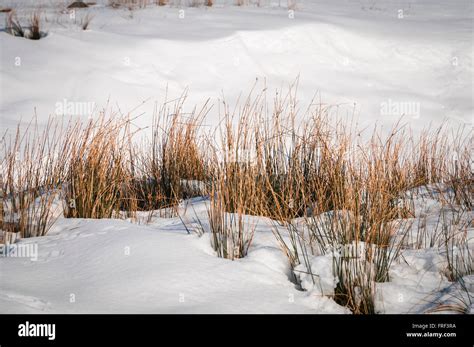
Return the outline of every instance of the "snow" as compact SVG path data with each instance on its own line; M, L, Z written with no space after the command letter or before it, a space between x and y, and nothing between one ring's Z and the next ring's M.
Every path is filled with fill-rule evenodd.
M44 31L48 34L38 42L15 37L0 31L0 132L11 131L20 119L25 123L36 113L40 125L45 125L49 114L89 117L88 109L140 114L135 123L140 127L149 126L156 102L177 97L188 87L188 107L203 103L210 97L213 103L224 95L231 105L240 95L249 91L258 78L258 88L267 87L270 91L287 86L299 76L299 97L301 108L316 94L318 102L334 105L338 114L355 114L362 128L377 122L389 127L403 114L414 130L449 120L448 125L473 124L472 83L472 1L467 0L353 1L346 0L300 1L294 17L274 0L259 8L252 6L239 8L219 2L212 8L151 7L131 11L103 6L105 0L87 10L77 10L75 20L56 6L63 1L43 1ZM131 220L91 220L58 218L46 237L24 239L15 244L29 250L37 249L37 257L0 257L0 313L351 313L331 298L337 283L330 254L309 258L312 275L307 274L308 267L302 263L294 270L302 288L294 283L291 269L271 230L273 224L265 218L254 218L258 229L246 258L233 261L218 258L211 247L209 233L201 230L194 215L199 215L207 229L205 200L187 201L179 218L161 218L155 215L148 225L144 214L139 223ZM442 207L426 186L417 192L412 228L400 257L390 266L390 281L376 284L376 311L382 313L421 313L434 308L438 303L465 302L473 313L474 275L463 276L462 285L448 281L443 245L418 242L420 238L435 239ZM17 8L20 19L26 17L38 3L32 0L1 0L0 6ZM466 231L470 253L474 250L473 211L462 217L471 222ZM87 12L94 16L88 30L80 30L79 23ZM218 121L215 107L204 123L213 126ZM426 223L425 234L419 235L419 223ZM4 22L6 14L0 12L0 22ZM188 234L183 222L192 232Z
M327 254L325 255L312 258L310 265L300 264L295 268L295 272L299 278L301 285L301 287L307 291L312 291L320 295L326 295L330 296L334 295L334 290L338 282L338 280L333 271L333 254ZM314 276L315 273L318 276Z
M302 263L293 272L299 278L300 287L293 282L291 269L272 232L272 222L267 218L247 216L248 222L256 226L256 233L247 257L233 261L218 258L211 245L206 215L208 199L195 198L182 204L179 211L180 217L161 218L157 212L148 224L144 224L146 213L138 216L139 221L112 219L91 220L58 218L46 237L23 239L13 245L23 250L0 258L0 312L7 313L271 313L351 313L348 308L338 305L332 298L338 281L333 271L334 262L332 253L311 257L309 267ZM462 282L449 282L446 276L447 261L439 247L414 249L408 246L390 267L388 283L376 283L375 296L376 313L422 313L448 302L472 303L474 296L474 280L472 275L465 275ZM205 229L198 232L191 225L198 225L197 218ZM474 243L471 235L469 243L472 252Z
M55 5L64 1L43 1L44 30L48 35L38 41L17 38L0 31L2 93L0 107L2 130L14 126L21 116L25 122L36 112L41 123L65 103L83 103L97 111L107 106L124 113L134 110L134 115L143 114L137 121L138 126L149 125L155 102L163 102L166 91L172 100L189 87L188 107L204 103L209 97L215 103L222 95L232 105L241 93L247 94L258 77L258 88L268 87L269 92L285 87L299 77L299 97L302 110L317 94L317 101L338 106L334 112L341 114L355 114L363 127L377 122L390 125L403 114L416 130L432 122L437 124L446 119L453 125L472 122L472 1L458 0L448 2L426 0L396 1L300 1L293 17L276 2L267 1L268 6L231 6L220 0L214 8L150 7L131 11L103 6L106 0L86 10L78 9L74 19ZM2 0L2 6L16 8L20 18L28 16L34 8L35 1L18 1ZM87 12L94 16L88 30L82 31L79 24ZM207 122L212 125L217 119L214 108ZM15 65L17 57L21 59L21 65ZM403 18L399 18L399 10L403 10ZM7 14L1 13L0 23Z
M0 260L0 271L2 278L0 285L0 305L2 313L125 313L194 313L312 313L320 301L307 300L307 293L298 290L288 279L289 268L286 259L276 245L271 243L273 237L270 231L259 233L253 245L253 250L248 257L234 262L216 257L210 247L209 238L188 235L179 219L174 217L165 224L144 226L118 220L59 220L46 237L23 239L22 244L36 243L39 251L37 262L26 258L7 257ZM330 304L323 307L326 312L345 312L342 307ZM325 303L331 300L321 297Z

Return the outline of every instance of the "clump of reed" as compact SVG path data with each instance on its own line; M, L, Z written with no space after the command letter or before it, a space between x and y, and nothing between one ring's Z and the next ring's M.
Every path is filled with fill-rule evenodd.
M334 298L339 303L350 308L355 313L374 313L374 283L387 281L389 266L400 250L401 243L394 244L391 237L400 230L400 224L396 227L392 222L406 213L405 206L400 206L399 199L407 184L408 173L398 165L400 145L393 132L385 142L373 137L365 147L361 144L353 145L350 131L340 124L335 127L332 133L327 129L325 124L317 124L317 136L303 137L305 146L318 148L318 158L297 170L298 182L305 182L299 189L305 204L303 216L305 230L301 230L290 221L287 225L290 242L284 242L285 238L277 230L277 237L289 258L293 268L300 263L310 264L310 257L325 254L333 254L333 271L338 280ZM307 139L314 139L317 143L309 144ZM321 117L314 120L321 123Z
M246 256L254 236L256 224L251 221L248 215L243 214L243 204L236 206L234 200L232 207L229 203L229 191L226 187L226 181L222 179L211 192L210 205L208 209L208 214L211 237L211 245L219 257L232 260L242 258ZM234 208L234 212L228 212L230 207Z
M60 125L51 118L47 124L48 130L40 131L35 119L26 126L18 125L14 134L5 134L0 143L3 153L1 165L1 204L2 224L0 228L7 233L18 233L22 238L41 236L46 234L57 216L54 208L54 203L64 176L64 163L67 158L67 152L61 152L63 145L63 130Z
M42 38L45 34L41 29L41 12L33 12L29 17L29 24L26 28L21 23L15 11L13 10L8 12L6 19L5 28L8 33L14 36L27 38L33 40L38 40Z
M152 128L152 136L151 143L144 143L141 148L136 148L134 157L139 159L132 165L133 171L133 186L139 210L152 211L158 209L172 209L182 200L206 194L209 172L204 146L204 137L200 135L203 120L208 111L207 102L200 110L194 109L190 114L183 114L182 107L186 99L184 95L173 101L174 105L170 108L171 102L165 102L154 118Z
M8 12L7 16L6 17L6 22L5 26L7 32L14 36L23 37L25 37L25 30L18 19L16 12L12 10L12 11Z
M67 172L63 189L65 216L69 218L111 218L120 211L120 206L131 197L127 194L131 178L128 162L129 132L123 130L129 121L128 119L117 119L109 117L102 113L95 119L91 117L83 127L81 123L75 123L69 130L67 135L69 150Z
M228 106L224 101L222 105L223 115L219 132L208 146L214 149L214 155L211 160L212 164L210 172L210 205L208 212L211 235L211 245L220 257L231 259L241 258L246 255L252 241L255 230L255 226L248 219L248 215L255 215L261 212L263 202L256 197L259 193L258 181L256 177L258 173L258 169L253 161L255 154L253 146L255 140L253 112L258 104L258 100L252 103L248 97L243 106L236 112L231 113Z

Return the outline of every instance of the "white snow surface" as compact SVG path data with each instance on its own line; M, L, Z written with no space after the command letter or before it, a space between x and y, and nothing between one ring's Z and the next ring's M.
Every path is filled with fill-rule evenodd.
M38 41L15 37L0 31L1 131L14 127L20 119L27 123L35 113L40 124L44 124L48 116L57 113L62 116L58 104L85 103L97 112L107 106L117 112L142 115L136 122L138 126L149 126L155 103L164 101L167 90L169 100L175 98L189 87L188 108L204 103L209 97L214 104L224 96L231 106L242 92L245 96L258 78L258 89L267 86L271 97L276 89L285 88L299 76L299 105L303 111L315 94L317 102L338 106L335 112L357 116L362 127L378 122L390 126L403 115L414 129L420 129L430 123L438 124L447 119L452 126L473 122L473 99L472 0L403 0L399 1L345 0L299 0L293 16L287 10L285 1L260 1L264 6L231 6L232 1L217 1L214 7L151 6L131 11L125 8L116 9L106 6L107 1L100 0L96 6L76 10L74 20L65 8L68 2L60 0L1 0L1 6L14 8L26 27L29 15L37 8L42 8L44 38ZM88 30L83 31L79 24L88 13L93 16ZM206 124L215 124L218 111L214 107ZM89 116L88 112L73 110L65 114ZM4 22L6 14L0 12L0 23Z
M208 232L200 237L187 233L180 218L156 218L151 224L145 225L132 224L123 220L68 220L60 217L46 237L23 239L17 245L37 247L38 254L30 253L30 257L4 257L0 259L0 312L5 313L216 313L344 313L351 312L336 304L332 299L301 291L289 280L290 270L288 261L278 247L273 235L263 219L258 219L258 232L247 257L234 261L218 258L211 247ZM198 202L193 211L201 211L205 210L204 202Z
M337 304L332 298L338 281L334 274L332 254L310 257L310 274L304 263L296 267L294 274L299 278L300 288L294 282L289 265L272 232L273 223L267 218L248 216L247 223L257 226L255 236L246 257L234 261L218 258L211 246L209 228L206 213L207 199L196 198L181 204L179 217L161 218L156 214L148 224L142 224L148 214L142 213L137 220L102 219L96 220L58 218L46 237L23 239L16 243L17 252L0 258L0 312L5 313L267 313L317 313L348 314L351 310ZM443 305L472 306L474 299L473 275L465 275L462 281L450 282L447 277L447 263L443 247L413 247L407 240L407 246L389 268L390 281L375 285L375 308L377 313L424 313ZM467 237L471 257L474 249L474 231L472 214L464 217L471 220ZM202 225L204 233L197 233L197 225ZM431 230L436 227L433 221L426 229Z

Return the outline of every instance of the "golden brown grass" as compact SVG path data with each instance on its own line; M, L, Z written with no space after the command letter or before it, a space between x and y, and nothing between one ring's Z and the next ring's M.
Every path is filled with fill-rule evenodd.
M442 127L415 135L400 121L386 134L376 127L363 137L348 119L330 117L330 108L313 102L303 115L299 114L295 85L291 85L287 94L279 92L270 108L264 92L255 95L252 91L232 112L227 102L219 103L219 124L209 128L203 124L211 107L208 102L188 113L184 111L185 94L175 100L165 102L157 112L151 125L152 138L138 145L129 118L102 115L85 123L71 121L65 129L48 135L33 133L27 136L18 131L11 141L2 140L5 156L3 163L3 227L20 231L23 237L45 234L52 219L48 209L52 203L52 194L43 194L60 189L64 203L64 212L67 217L96 218L134 217L137 211L163 210L176 217L180 201L193 197L207 195L210 200L208 211L212 246L220 257L234 259L246 256L256 230L249 215L270 217L274 222L274 234L293 268L302 262L309 265L311 256L333 254L333 272L339 279L334 298L337 302L350 308L355 313L374 313L374 282L389 281L389 266L398 256L408 229L408 218L414 216L413 203L406 196L406 192L428 184L438 193L432 196L454 210L472 210L474 190L471 162L472 130L466 129L450 134ZM440 241L444 237L451 277L454 281L473 268L462 268L455 256L450 233L439 232ZM57 121L51 121L50 129L63 129ZM43 199L38 208L33 201Z
M219 182L217 182L211 191L210 200L210 205L208 209L208 213L211 236L211 245L219 257L233 260L245 257L252 242L256 225L249 220L249 216L244 214L244 205L235 205L236 201L232 201L233 205L229 206L231 200L230 195L231 190L227 189L229 183L224 178ZM228 212L231 209L236 212Z
M19 233L23 237L43 236L47 233L55 217L52 207L62 181L64 170L65 152L60 152L62 145L61 139L63 135L61 125L50 119L47 125L49 130L41 132L34 121L25 127L18 125L15 133L10 135L6 134L2 139L0 145L3 152L3 159L1 164L2 188L2 229L7 232Z
M200 110L194 109L190 114L183 114L182 107L186 99L185 95L172 102L165 102L154 118L152 128L152 137L151 142L143 144L140 148L134 148L133 178L134 193L137 199L139 209L144 210L167 209L175 207L182 199L205 195L204 189L200 183L208 181L208 163L205 155L204 140L200 135L203 120L208 111L207 102Z
M108 118L102 113L97 119L91 118L85 126L79 123L72 126L67 136L69 149L68 171L65 179L66 185L64 190L65 206L65 216L72 218L111 218L114 214L119 212L121 205L129 196L124 196L130 181L130 175L127 158L129 141L128 140L129 133L121 130L127 125L128 119L116 119L112 117Z

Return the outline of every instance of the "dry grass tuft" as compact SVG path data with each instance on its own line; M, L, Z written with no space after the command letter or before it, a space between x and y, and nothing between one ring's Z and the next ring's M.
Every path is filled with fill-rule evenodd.
M121 204L125 198L125 193L130 181L130 173L128 167L128 157L129 133L121 130L127 125L128 119L116 119L112 117L108 118L102 113L96 120L91 119L84 127L78 122L71 129L67 136L69 140L69 159L68 172L66 178L67 185L64 190L65 206L65 216L69 218L111 218L120 211Z
M62 144L62 130L59 124L50 119L48 125L50 130L40 133L35 122L30 123L26 128L18 127L13 137L4 137L0 142L3 152L3 160L1 164L2 189L2 222L1 229L10 233L18 233L22 237L32 237L45 235L54 221L56 216L55 210L53 205L63 178L65 156L58 154Z
M138 159L133 162L133 180L134 193L137 199L139 210L151 210L176 207L180 200L205 195L205 184L208 180L208 170L203 148L204 140L199 135L203 120L208 111L207 103L199 110L194 110L189 114L183 114L182 109L185 99L185 94L174 102L174 109L170 109L170 102L165 102L153 121L151 143L147 143L141 148L135 149L136 153L134 157Z
M89 27L91 22L94 17L88 13L81 19L81 26L82 30L87 30Z
M29 25L27 30L21 24L15 12L16 11L10 11L6 17L6 31L14 36L27 38L33 40L38 40L42 38L45 34L41 30L41 15L39 12L35 12L29 16Z
M30 32L28 38L34 40L39 40L42 36L42 34L40 28L40 23L41 23L40 19L40 15L37 11L31 15L30 20Z
M23 37L25 37L25 31L22 26L18 19L15 11L10 11L6 17L6 28L7 32L14 36Z

